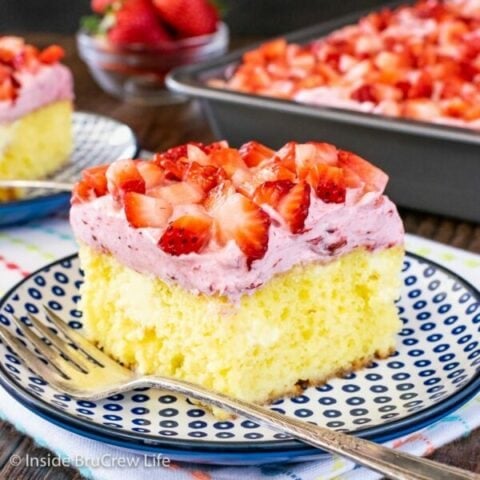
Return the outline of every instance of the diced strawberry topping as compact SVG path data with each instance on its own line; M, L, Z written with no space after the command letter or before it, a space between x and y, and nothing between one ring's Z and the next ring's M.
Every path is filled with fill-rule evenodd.
M310 204L310 186L305 182L300 182L292 187L278 202L277 210L285 221L292 233L296 234L304 231L305 221L308 215Z
M218 184L221 180L225 178L225 172L220 168L209 165L201 165L196 162L192 162L186 170L183 177L185 181L192 183L198 186L206 193L207 193Z
M312 142L301 144L290 142L276 152L253 141L239 150L229 147L224 141L207 146L190 143L155 155L152 161L140 160L119 160L108 166L97 166L85 170L81 181L76 184L72 198L72 204L87 202L108 193L115 199L115 208L123 208L129 224L135 228L165 228L158 246L171 255L179 255L203 251L211 242L214 249L233 241L245 256L248 266L265 255L268 245L271 216L276 219L275 228L285 228L293 234L305 232L305 223L308 216L312 193L326 203L345 203L347 188L358 189L355 198L370 190L383 191L388 177L382 171L351 152L340 150L328 143ZM252 166L247 166L242 156L263 151L262 159L251 160Z
M4 64L11 65L12 65L14 58L16 54L14 51L8 49L2 48L0 48L0 62ZM7 71L10 72L9 68Z
M145 160L140 160L136 162L137 168L145 183L145 188L147 191L152 188L156 187L160 185L164 182L165 176L164 171L157 165L154 162Z
M384 190L388 182L388 175L381 170L359 156L347 151L341 150L340 149L338 157L339 161L339 166L343 168L346 172L351 171L359 177L367 186L370 190L374 190L382 193Z
M82 203L86 203L93 199L95 196L91 186L85 180L81 180L75 184L72 192L71 203L73 205Z
M21 87L22 73L36 74L42 65L50 65L59 62L64 56L64 49L57 45L51 45L40 52L36 47L25 43L22 38L13 36L0 36L0 101L13 101L18 97Z
M357 23L340 28L308 44L288 43L283 38L269 41L243 54L241 61L227 78L217 78L210 81L212 87L332 107L352 109L387 116L397 116L479 130L479 122L468 113L468 109L445 101L454 99L469 105L478 105L480 101L480 20L478 0L418 0L412 4L390 8L364 16Z
M377 97L375 89L373 85L365 84L355 89L351 94L351 98L361 103L366 102L377 102Z
M294 183L289 180L279 180L275 181L269 181L265 182L258 187L255 191L253 197L253 201L259 205L267 204L275 208L277 207L281 199L291 190L294 185Z
M212 151L216 150L220 150L225 148L229 148L229 145L227 141L223 140L221 141L214 142L212 143L204 146L203 149L209 155Z
M247 170L247 166L241 156L238 150L231 148L224 148L226 149L212 151L210 156L212 164L222 168L225 172L230 179L238 170Z
M317 163L316 153L316 149L315 145L306 143L307 144L297 144L295 147L295 157L296 171L300 179L305 179L308 174L313 166Z
M337 161L337 155L338 155L336 147L328 143L310 142L309 143L296 145L295 150L295 157L296 171L300 179L305 179L313 166L319 163L322 163L330 165L335 165Z
M338 152L337 148L333 145L328 143L322 142L307 142L308 145L313 145L315 148L315 159L320 162L330 165L335 165L337 161L338 156Z
M343 170L340 168L321 163L316 163L310 170L307 179L310 184L314 189L318 197L326 203L342 203L345 201L346 193L346 185Z
M272 158L275 153L275 151L255 141L251 141L243 145L239 150L239 152L243 160L248 167L253 167L259 165L263 161Z
M243 195L239 193L234 193L225 199L222 206L215 213L215 224L216 238L220 245L224 245L231 240L234 240L237 245L247 258L247 264L250 266L252 262L263 257L267 251L268 245L270 218L259 206Z
M160 239L159 245L162 250L171 255L177 256L194 252L199 253L209 244L211 237L212 218L205 214L188 214L180 217L170 223Z
M156 154L152 161L161 168L165 175L165 179L177 181L182 180L186 170L188 166L186 162L169 159L163 155L165 154Z
M265 170L270 170L275 179L282 180L289 180L294 181L297 177L295 170L292 170L285 166L284 162L280 161L277 157L274 161L270 166L265 168Z
M205 151L205 148L202 144L201 146L194 144L187 144L187 158L189 162L194 162L201 165L208 165L209 161L209 157Z
M17 94L16 89L14 83L11 78L6 78L0 85L0 101L9 100L13 100L16 98Z
M106 173L109 166L107 165L97 166L91 167L83 171L82 177L86 184L93 188L94 192L97 197L107 194L107 182Z
M204 205L207 210L212 213L212 215L222 207L224 203L226 198L230 195L234 194L236 190L233 184L229 179L223 180L215 187L209 192L204 202Z
M136 163L132 160L120 160L111 164L107 170L106 174L108 190L112 195L116 201L121 201L125 193L128 192L145 193L145 181L137 168Z
M283 146L277 153L277 157L282 161L282 165L292 171L296 173L296 160L295 162L296 154L296 148L297 142L289 142Z
M41 51L39 55L39 59L42 63L49 64L53 64L58 62L64 58L65 52L63 48L57 45L52 45Z
M280 39L275 39L265 43L259 48L264 57L265 58L270 60L273 59L282 58L286 53L287 43L285 39L279 38Z
M124 201L124 207L127 220L131 226L135 228L158 227L162 227L166 225L172 213L172 206L166 201L161 198L157 198L129 191L125 194Z
M198 185L183 181L184 182L173 183L169 185L157 187L148 191L149 195L164 199L173 205L190 204L196 204L201 202L205 197L205 193Z
M175 161L188 158L188 146L195 146L202 150L203 150L204 146L201 142L190 142L189 143L170 148L160 155L165 158ZM196 159L191 159L194 160Z

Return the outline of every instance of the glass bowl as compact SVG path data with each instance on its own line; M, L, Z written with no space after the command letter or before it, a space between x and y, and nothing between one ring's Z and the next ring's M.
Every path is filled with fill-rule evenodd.
M87 65L94 79L104 91L120 99L133 103L156 105L181 101L186 98L170 92L165 88L164 81L166 76L171 69L183 65L202 61L224 54L228 48L229 36L228 27L221 21L215 33L208 35L194 37L167 42L151 49L140 45L133 45L128 48L119 48L111 45L106 37L99 37L93 36L84 31L80 31L77 35L77 43L80 56Z

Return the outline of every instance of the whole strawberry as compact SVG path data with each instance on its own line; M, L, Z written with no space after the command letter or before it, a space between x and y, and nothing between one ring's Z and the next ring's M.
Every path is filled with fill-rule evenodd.
M157 14L150 0L124 0L121 6L116 13L115 25L108 31L108 37L112 44L119 46L128 46L134 44L140 44L150 46L155 46L162 42L169 41L171 37L158 20Z
M99 14L103 14L111 4L113 4L115 0L91 0L91 7L94 12Z
M179 33L182 37L189 37L209 34L215 32L217 23L219 19L218 13L215 7L206 0L153 0L154 3L163 20Z

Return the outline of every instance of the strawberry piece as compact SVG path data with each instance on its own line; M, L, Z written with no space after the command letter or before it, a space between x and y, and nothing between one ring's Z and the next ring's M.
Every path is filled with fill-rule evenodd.
M310 204L310 185L304 182L300 182L292 187L285 196L279 200L277 210L285 221L292 233L296 234L304 231L305 221L308 215Z
M21 51L17 52L13 60L13 67L16 69L26 69L33 73L37 71L39 64L39 52L37 48L30 45L26 45Z
M212 164L222 168L225 172L230 179L238 170L247 170L247 166L240 155L239 151L235 149L231 148L226 148L221 150L214 150L210 156Z
M337 151L336 147L328 143L314 142L310 142L305 144L299 144L295 146L295 160L297 173L300 179L305 179L313 167L319 162L324 164L335 165L337 161Z
M318 198L322 200L326 203L342 203L345 201L346 193L346 187L343 169L320 163L316 163L310 170L307 179L310 184L314 189Z
M213 214L219 209L221 208L226 198L236 192L235 188L230 180L224 179L215 187L209 192L204 202L204 205L207 210Z
M297 144L296 142L289 142L284 145L281 149L277 151L277 156L282 162L283 166L296 173L295 153Z
M188 166L185 162L181 161L173 160L165 156L165 154L155 154L152 161L161 168L164 173L166 179L178 181L182 179Z
M147 227L158 228L162 227L166 224L172 213L172 206L166 201L161 198L156 198L130 191L125 194L124 201L124 207L127 220L132 227L137 228L145 228Z
M201 146L194 144L187 144L187 158L189 162L195 162L201 165L209 165L209 158L205 151L205 147L201 144Z
M149 194L157 198L162 198L173 205L190 204L196 204L201 202L205 198L205 194L199 186L188 182L177 182L170 185L157 187L148 191Z
M188 37L210 34L216 31L217 23L219 19L217 10L206 0L152 0L155 6L160 14L162 19L166 22L183 36Z
M10 79L11 77L12 71L10 67L1 64L2 60L0 58L0 84L7 79ZM0 54L1 56L1 51Z
M41 51L39 55L39 59L42 63L49 64L53 64L58 62L64 58L65 52L63 48L57 45L52 45Z
M205 153L210 154L212 151L227 148L229 148L229 145L227 141L223 140L215 142L213 142L210 144L204 146L203 149Z
M257 186L262 183L266 181L284 180L288 180L295 181L297 176L295 172L285 167L284 163L280 159L276 158L272 163L265 166L256 172L254 176L254 181Z
M328 143L322 142L307 142L308 145L314 145L315 149L316 160L329 165L336 165L338 157L338 152L337 148L333 145Z
M9 101L14 100L17 96L17 92L14 84L11 77L4 79L2 83L0 85L0 101L8 100Z
M203 151L205 147L202 143L198 142L188 142L190 143L180 145L169 149L160 155L168 159L175 161L182 159L187 159L189 155L188 152L189 152L188 147L191 146L195 146ZM191 159L194 160L196 159Z
M103 14L115 1L116 0L91 0L91 7L94 12L99 14Z
M295 155L296 171L300 179L304 180L316 162L316 149L314 145L310 144L299 144L295 146Z
M10 35L0 36L0 48L2 49L9 50L15 53L18 53L24 49L25 45L25 40L21 37Z
M149 0L124 0L120 8L116 13L116 23L108 32L108 38L112 44L121 47L127 47L133 45L157 46L162 43L170 41L171 37L158 20L155 9Z
M187 158L188 153L187 150L187 144L183 144L169 149L160 155L163 157L173 161L178 161L178 160Z
M4 48L0 48L0 62L11 66L16 53L11 50Z
M403 108L403 116L417 120L430 122L435 119L436 119L442 115L440 107L437 103L431 100L427 99L413 99L405 102Z
M207 246L211 238L212 219L208 215L202 214L190 214L179 217L170 223L160 239L159 244L160 248L167 253L176 256L194 252L199 253Z
M196 162L192 162L188 167L183 177L185 181L192 183L198 186L206 193L207 193L218 184L220 180L225 178L225 174L222 169L209 165L201 165Z
M252 167L256 166L266 159L270 159L275 155L275 151L255 141L250 141L240 147L239 152L241 157L248 167Z
M269 181L265 182L258 187L255 191L253 197L253 201L259 205L267 204L275 208L277 207L281 199L291 190L294 185L294 183L288 180L279 180L275 181Z
M165 175L162 169L157 165L151 161L140 160L135 163L140 174L145 182L145 188L148 192L149 189L154 188L162 184L165 179Z
M116 201L121 201L125 193L128 192L145 193L145 182L138 170L136 164L133 160L118 160L110 165L106 171L107 185L108 190Z
M83 171L82 176L83 180L94 190L96 196L102 196L107 194L107 182L106 173L109 166L107 165L101 165L88 168Z
M368 102L377 103L378 100L374 85L365 84L355 89L351 94L351 98L361 103Z
M223 200L221 207L216 209L215 214L215 222L216 238L220 245L225 245L229 240L234 240L237 245L247 258L247 264L250 268L252 262L263 257L267 251L268 245L270 221L269 217L259 206L243 195L239 193L234 193Z
M416 81L412 83L408 93L408 98L412 99L421 98L430 98L433 92L433 80L430 74L426 72L421 72Z
M287 45L287 41L283 38L278 38L265 43L260 47L260 51L267 60L270 60L284 57L286 53Z
M366 160L357 155L347 151L339 150L338 158L339 160L339 164L346 172L351 171L355 174L366 184L368 189L377 191L382 194L388 182L388 175L380 169L376 167Z
M81 180L74 185L70 202L72 205L84 203L88 202L94 198L94 193L90 185L85 180Z
M284 162L281 161L277 158L271 166L267 167L267 169L270 169L277 180L288 180L295 181L297 176L295 172L285 166Z

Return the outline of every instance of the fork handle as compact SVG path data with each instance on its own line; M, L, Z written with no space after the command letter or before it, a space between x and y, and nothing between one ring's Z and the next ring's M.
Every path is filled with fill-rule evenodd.
M74 185L71 183L54 181L44 180L0 180L0 188L29 188L50 189L59 190L67 192L71 192Z
M264 407L247 402L233 399L225 395L213 392L191 383L160 377L148 376L134 380L130 387L136 388L148 386L175 392L226 410L254 421L262 423L275 430L286 433L303 442L342 456L393 479L404 480L459 480L463 479L480 480L480 475L388 448L364 439L334 431L324 427L318 426L283 415Z

